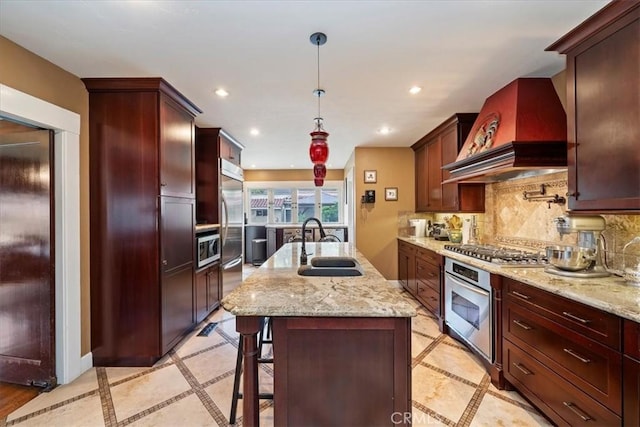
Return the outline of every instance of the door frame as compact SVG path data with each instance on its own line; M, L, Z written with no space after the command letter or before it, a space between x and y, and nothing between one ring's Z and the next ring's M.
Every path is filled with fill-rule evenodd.
M81 300L80 277L80 168L79 153L80 115L0 83L0 115L32 125L54 130L54 142L55 252L55 337L56 376L58 384L65 384L72 381L92 366L91 353L81 356Z

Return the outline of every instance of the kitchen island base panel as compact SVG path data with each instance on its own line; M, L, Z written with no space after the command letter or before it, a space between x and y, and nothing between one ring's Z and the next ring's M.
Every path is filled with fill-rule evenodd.
M280 426L317 425L397 425L397 421L407 419L404 415L411 412L411 354L410 350L411 318L273 318L274 348L274 424Z

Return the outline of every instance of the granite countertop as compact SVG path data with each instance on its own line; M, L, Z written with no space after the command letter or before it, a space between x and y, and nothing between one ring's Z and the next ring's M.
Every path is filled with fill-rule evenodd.
M399 239L436 252L446 257L459 260L482 269L491 273L514 279L527 284L541 289L602 310L636 322L640 322L640 287L626 283L622 278L613 275L605 278L580 279L558 276L544 272L544 268L501 267L481 260L477 260L457 253L445 250L444 245L451 242L438 241L425 237L408 237L398 236Z
M304 277L297 274L302 243L290 243L284 245L258 269L243 281L241 285L223 298L222 305L226 310L237 316L287 316L310 317L409 317L417 315L415 309L401 296L402 290L391 285L371 264L362 254L349 243L306 243L309 265L312 258L318 256L347 256L355 258L360 264L364 272L363 276L349 277Z

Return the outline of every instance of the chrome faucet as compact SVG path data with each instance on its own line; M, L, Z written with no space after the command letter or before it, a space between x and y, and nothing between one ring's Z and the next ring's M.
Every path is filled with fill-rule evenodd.
M306 219L303 223L302 228L302 249L300 259L300 265L307 265L306 240L306 226L309 221L314 221L318 224L321 238L325 238L326 234L320 221L320 220L314 217Z

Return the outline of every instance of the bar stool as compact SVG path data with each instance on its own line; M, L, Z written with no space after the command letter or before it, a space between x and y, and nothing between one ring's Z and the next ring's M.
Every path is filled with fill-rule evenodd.
M230 416L229 420L230 424L235 424L236 420L237 408L238 400L243 397L243 393L239 391L241 374L242 374L243 356L242 348L244 339L242 335L239 336L238 350L235 371L231 408ZM258 333L258 363L273 363L273 357L262 358L262 349L264 344L272 344L272 325L271 318L265 317L262 321L260 330ZM258 398L273 400L273 393L259 393Z

